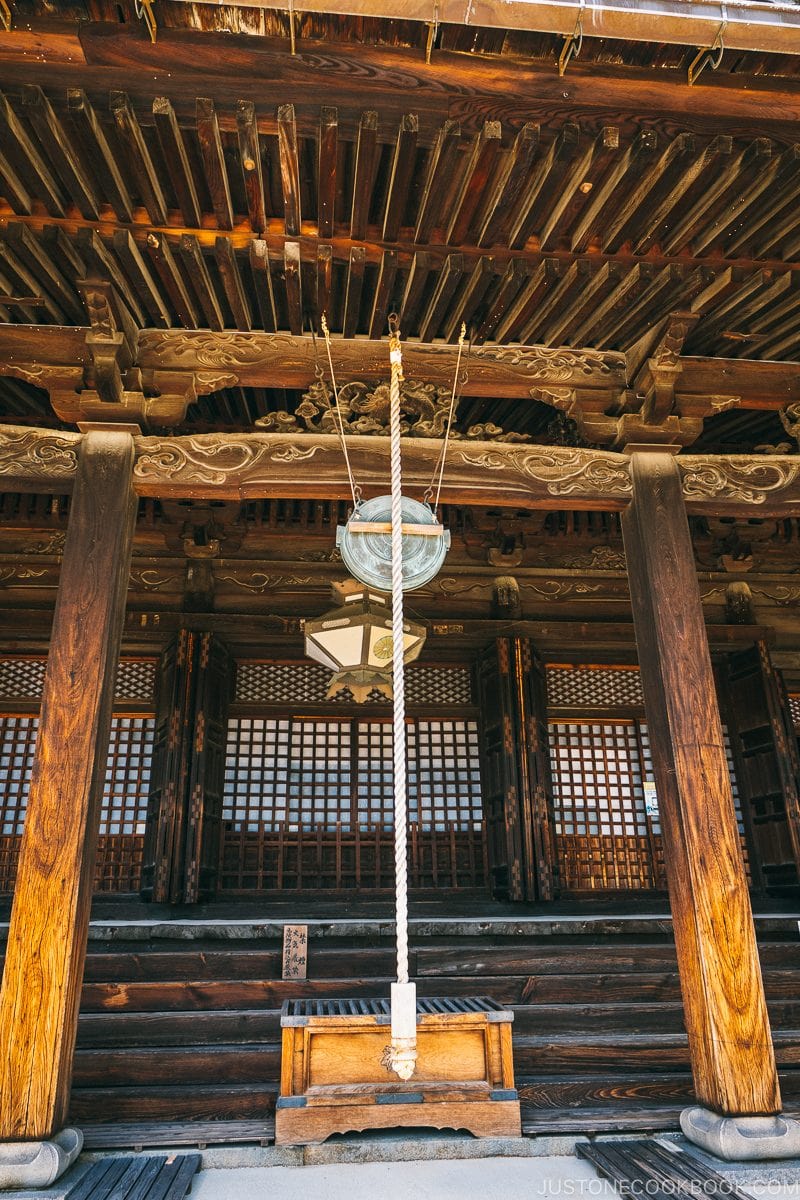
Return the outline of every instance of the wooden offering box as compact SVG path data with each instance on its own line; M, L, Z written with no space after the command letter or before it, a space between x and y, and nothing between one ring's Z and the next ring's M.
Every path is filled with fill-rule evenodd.
M281 1088L276 1114L276 1144L322 1143L330 1134L403 1126L465 1129L478 1136L521 1136L520 1107L513 1077L511 1024L514 1014L487 998L451 999L417 999L417 1063L413 1079L403 1083L382 1061L391 1038L389 1000L286 1000L281 1011L282 1041Z

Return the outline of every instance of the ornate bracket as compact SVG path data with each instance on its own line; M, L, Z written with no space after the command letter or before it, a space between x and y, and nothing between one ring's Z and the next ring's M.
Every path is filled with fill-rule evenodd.
M632 389L638 395L642 395L641 416L646 425L656 425L675 412L675 388L683 369L680 357L684 343L699 318L699 314L690 312L674 312L667 317L665 325L655 346L637 373Z
M88 279L78 283L89 321L89 329L84 333L80 365L64 365L12 359L0 364L2 372L48 390L54 413L63 421L73 423L95 421L139 424L144 427L167 428L180 424L185 418L187 409L197 397L237 383L237 376L231 371L207 370L142 369L138 364L140 333L113 287L108 281Z

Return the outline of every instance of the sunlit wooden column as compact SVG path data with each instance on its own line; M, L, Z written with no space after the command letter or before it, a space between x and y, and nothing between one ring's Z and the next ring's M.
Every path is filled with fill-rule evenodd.
M13 907L0 1003L0 1141L44 1139L61 1129L67 1118L77 1020L87 938L102 791L107 757L113 695L122 631L136 509L132 487L133 439L129 432L89 431L82 440L55 610Z
M671 907L695 1091L702 1105L724 1115L775 1114L782 1108L755 937L691 541L676 462L669 454L640 452L631 457L633 497L622 523L646 714L652 748Z

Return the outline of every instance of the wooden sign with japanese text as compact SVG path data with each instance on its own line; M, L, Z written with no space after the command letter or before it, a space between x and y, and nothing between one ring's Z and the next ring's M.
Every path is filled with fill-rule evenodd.
M282 979L287 980L295 979L305 980L307 976L307 947L308 929L307 925L286 925L284 929L282 971Z

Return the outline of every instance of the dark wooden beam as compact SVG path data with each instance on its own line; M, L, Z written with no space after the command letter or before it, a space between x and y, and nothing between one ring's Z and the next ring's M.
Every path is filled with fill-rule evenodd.
M259 234L266 229L267 222L264 195L260 146L255 106L251 101L240 101L237 106L236 115L240 162L242 170L249 217L253 231Z
M229 184L218 119L214 103L210 98L201 97L196 100L196 125L206 183L219 229L229 230L233 228L233 212Z
M418 120L415 114L405 114L402 118L397 136L388 185L382 235L384 241L392 242L397 240L406 210L415 165L418 136Z
M249 260L259 312L264 330L269 331L274 331L278 328L269 255L266 242L259 239L253 239L250 245Z
M37 196L41 199L50 215L63 217L65 197L62 189L32 141L5 95L0 92L0 141L12 162L15 157L18 162L24 163L28 170L35 178L37 186Z
M148 234L146 244L148 253L179 318L184 324L197 326L199 321L194 301L190 295L172 252L169 241L163 234L153 231Z
M199 227L202 223L202 215L194 179L183 136L173 106L167 97L155 97L152 108L156 132L168 174L175 193L184 223L190 227Z
M300 234L301 220L300 175L297 131L294 107L290 104L284 104L278 108L278 134L280 165L284 201L285 231L288 236L296 237Z
M459 253L453 253L448 255L428 305L420 321L418 333L422 342L431 341L438 336L438 332L463 273L463 256Z
M50 162L62 180L69 194L84 218L95 219L99 217L100 202L93 184L76 148L68 134L64 124L54 111L50 102L38 85L31 84L23 88L23 111L31 123Z
M4 35L4 75L8 88L29 81L31 54L47 73L49 89L80 86L99 91L122 87L144 104L152 101L154 77L160 90L179 79L175 94L184 106L182 117L188 119L205 80L213 79L216 102L231 111L240 97L267 106L291 101L309 121L308 133L314 135L319 118L319 95L321 88L340 109L340 118L356 122L366 103L380 110L383 119L399 122L413 94L414 108L428 132L447 116L448 92L457 98L454 110L470 132L477 132L490 110L514 97L520 121L541 119L541 113L627 112L680 117L698 127L708 128L727 120L732 131L767 123L790 139L800 115L800 90L793 79L756 75L703 74L702 105L697 104L697 90L686 86L685 69L660 66L648 69L577 60L571 63L565 84L548 60L439 51L433 68L414 49L304 39L298 56L286 54L286 39L171 29L152 44L143 42L138 24L83 23L80 54L64 53L63 34L49 34L46 25L38 25L34 52L19 32Z
M298 336L303 335L303 314L302 277L300 247L298 243L287 242L284 251L284 270L286 297L289 325L293 335Z
M115 155L109 144L102 126L88 98L82 88L70 87L67 93L67 114L78 144L97 180L102 193L109 201L118 220L129 224L133 219L133 203L127 186L119 170Z
M207 327L212 330L221 331L224 327L224 319L220 306L203 254L196 237L190 234L183 234L180 239L179 254L192 288L201 308Z
M127 164L137 183L140 197L150 219L154 224L162 226L167 223L167 206L158 175L136 115L128 97L124 92L112 91L110 98L110 106L119 139L125 152Z
M507 242L509 227L518 203L529 178L532 165L538 149L540 129L538 124L528 122L519 131L507 156L504 171L499 177L489 199L477 239L479 245L488 247Z
M380 339L387 331L387 319L397 273L397 254L393 251L384 251L374 292L374 296L369 325L369 338L374 339Z
M120 229L115 232L113 242L114 250L143 307L155 326L168 327L171 323L171 316L155 280L140 251L139 247L128 229Z
M459 150L460 136L460 128L459 123L447 120L440 129L436 142L430 154L425 182L419 206L414 236L414 240L417 244L428 242L440 216L442 205L446 197L449 183Z
M364 279L365 259L365 252L363 247L355 246L351 251L350 259L348 267L342 324L344 337L352 337L356 332L359 316Z
M483 202L487 185L492 175L501 145L502 128L499 121L487 121L479 134L475 136L457 193L452 204L452 212L447 226L445 239L449 245L459 245L464 242L474 240L470 235L479 207Z
M109 281L115 287L119 300L124 303L129 310L136 324L145 325L144 313L137 296L130 288L129 282L116 257L108 249L100 236L95 229L85 228L80 231L77 240L77 248L86 264L86 272L96 278Z
M377 157L377 144L378 114L374 111L368 111L362 114L355 151L350 228L350 238L362 240L366 235L370 205L373 189Z
M0 1136L5 1140L46 1138L61 1129L67 1121L73 1058L94 876L96 850L114 692L137 507L130 480L135 448L130 433L87 433L81 443L45 677L40 724L33 767L0 996L0 1035L4 1049L0 1062Z
M321 319L324 314L330 321L333 263L332 246L322 244L318 246L318 250L315 274L316 278L316 332L321 331Z
M226 237L221 236L216 239L215 248L215 256L224 292L232 313L235 327L242 331L249 331L252 327L252 314L241 276L238 261L230 240Z
M320 113L318 169L318 182L317 213L319 236L326 238L332 236L334 230L338 150L338 117L336 108L322 106Z
M632 500L622 519L641 676L655 772L663 843L695 1093L700 1102L719 1113L760 1115L780 1112L781 1102L748 891L697 580L694 554L683 503L681 474L673 457L666 454L634 454L631 461Z

